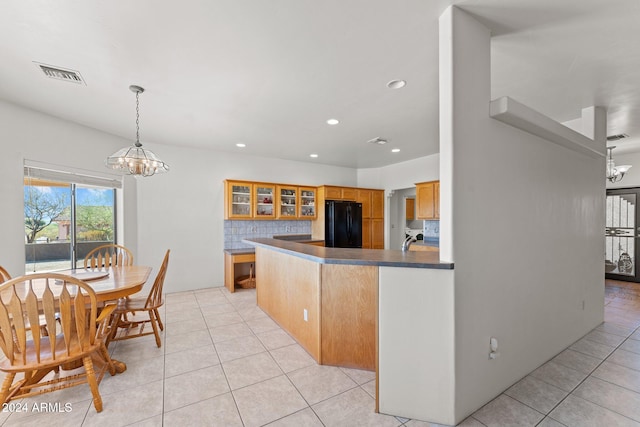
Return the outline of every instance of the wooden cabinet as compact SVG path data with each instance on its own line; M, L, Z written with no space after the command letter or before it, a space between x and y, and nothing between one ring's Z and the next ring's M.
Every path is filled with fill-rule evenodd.
M272 219L276 217L275 204L275 184L234 181L226 181L225 192L225 219Z
M415 219L415 199L411 198L407 198L406 200L405 198L405 213L406 219L407 221L411 221Z
M350 200L355 201L356 199L357 189L355 188L342 188L342 197L340 197L344 200Z
M433 181L429 182L421 183L416 184L416 219L429 220L439 219L439 181Z
M325 200L353 200L362 204L362 248L368 249L375 248L384 249L384 190L369 189L350 187L326 186L320 186L317 193L318 197L317 202L318 208L316 221L312 221L312 235L314 239L324 239L325 227Z
M372 190L358 189L356 192L356 196L355 201L362 204L362 218L371 218L371 196Z
M324 195L326 200L341 200L342 198L342 188L338 187L334 187L326 186L325 187Z
M278 185L276 188L277 196L277 204L278 208L277 215L278 219L295 219L298 215L298 187Z
M308 219L312 220L317 218L317 206L316 202L317 196L317 191L315 187L298 187L299 197L299 215L300 219Z
M371 215L372 218L384 218L384 190L374 190L372 192Z
M365 249L370 249L372 248L371 237L371 221L373 221L369 218L363 218L362 221L362 248Z
M254 193L252 208L254 218L259 219L273 219L276 215L276 210L274 209L276 197L275 196L275 186L271 184L253 183L253 195Z
M380 219L376 218L377 219L371 219L371 249L384 249L384 219Z
M225 219L239 220L254 219L300 219L313 220L317 218L317 188L314 187L244 181L225 180L225 197L224 201Z
M225 219L249 219L253 217L252 212L253 187L252 183L233 181L226 181L225 194Z
M255 253L239 253L225 252L224 257L225 261L225 265L224 278L225 286L231 293L235 292L235 281L238 276L236 272L236 267L240 264L251 263L255 263Z
M362 216L363 220L362 233L362 247L368 249L380 249L384 248L384 190L357 189L356 194L356 201L362 203Z
M434 186L434 206L435 218L438 219L440 218L440 213L439 209L440 203L440 190L439 181L436 181L435 185Z
M347 200L356 201L358 188L348 187L324 186L324 192L325 200Z

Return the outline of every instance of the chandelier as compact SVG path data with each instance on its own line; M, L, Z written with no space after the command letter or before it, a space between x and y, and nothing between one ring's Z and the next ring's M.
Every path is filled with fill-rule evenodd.
M144 92L144 88L132 84L129 89L136 94L136 143L132 146L123 148L107 158L105 163L107 167L114 169L119 170L131 175L152 176L157 173L166 172L169 170L169 166L157 157L152 151L143 149L139 139L139 97L140 93Z
M612 155L612 150L617 147L613 146L607 148L608 152L607 156L606 171L606 177L610 182L614 183L619 181L623 178L625 174L632 166L630 165L624 165L616 166L613 160Z

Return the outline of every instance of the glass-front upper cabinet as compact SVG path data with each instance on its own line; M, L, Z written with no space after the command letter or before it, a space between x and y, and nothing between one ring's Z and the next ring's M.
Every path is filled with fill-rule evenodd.
M297 197L298 189L297 187L283 186L278 185L277 187L278 201L278 218L297 218Z
M275 218L276 214L274 207L275 193L275 186L267 184L253 184L255 198L254 209L254 218Z
M226 181L225 204L225 219L251 218L252 216L251 202L252 198L252 183L230 181Z
M299 187L300 199L300 212L299 216L304 219L314 219L317 217L316 202L316 188L310 187Z

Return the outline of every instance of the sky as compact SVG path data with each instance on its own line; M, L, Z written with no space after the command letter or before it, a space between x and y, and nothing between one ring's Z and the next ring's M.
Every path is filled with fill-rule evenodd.
M113 189L104 189L81 187L77 187L76 193L77 203L78 205L101 206L113 206ZM25 198L28 197L29 188L32 188L42 193L55 195L63 193L70 202L70 187L53 187L35 186L31 187L25 186L24 191Z

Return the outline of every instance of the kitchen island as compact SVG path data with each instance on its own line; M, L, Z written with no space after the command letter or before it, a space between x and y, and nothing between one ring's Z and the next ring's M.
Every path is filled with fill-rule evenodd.
M440 262L438 252L433 252L320 247L267 238L245 240L256 247L257 289L257 304L271 317L293 336L319 364L374 370L377 374L377 406L383 413L424 419L423 406L429 404L436 408L447 406L454 391L447 388L453 373L453 263Z

